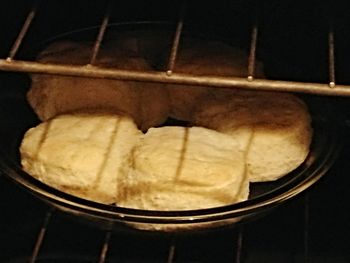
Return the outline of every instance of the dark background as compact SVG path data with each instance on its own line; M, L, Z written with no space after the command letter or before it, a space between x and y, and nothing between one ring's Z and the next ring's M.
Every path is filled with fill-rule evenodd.
M347 62L349 41L350 21L348 14L350 10L348 1L303 1L299 0L295 1L288 0L284 1L271 0L267 1L241 0L237 1L224 1L187 1L188 9L185 21L185 28L191 24L199 24L209 31L213 28L243 48L249 48L250 30L254 14L258 14L259 27L258 55L264 62L269 78L306 80L307 81L328 81L327 33L329 21L333 21L335 31L337 78L338 83L349 83L349 67L342 66ZM40 2L37 15L23 44L22 50L59 34L69 31L100 24L106 8L106 1L84 1L80 0L70 1L49 0ZM132 21L176 21L181 1L140 1L130 0L128 1L113 1L111 22ZM16 36L33 1L14 0L3 2L0 12L0 29L2 33L0 37L0 57L7 56L11 45Z
M254 18L253 14L257 13L259 22L258 57L264 62L267 78L305 81L328 82L327 30L330 20L334 23L336 50L336 83L350 84L349 50L350 16L347 1L334 1L327 3L316 1L241 1L189 1L189 6L184 25L198 24L209 32L215 31L246 50L249 46L251 25ZM345 137L343 141L344 147L341 155L332 169L324 178L307 192L265 217L244 226L243 259L247 262L303 262L305 230L309 236L309 262L322 262L343 263L350 261L350 228L348 187L349 183L349 140ZM41 224L48 207L4 176L0 176L0 262L27 262L15 259L24 259L30 255ZM101 22L106 6L104 1L79 1L41 1L37 15L20 50L17 58L26 57L25 51L49 38L68 31L97 25ZM97 229L80 223L59 213L53 217L39 257L45 260L39 262L95 262L102 244L104 232ZM237 233L235 229L177 238L176 262L234 262ZM129 235L122 233L115 233L112 237L109 262L165 262L172 236ZM180 2L174 1L130 1L115 1L110 22L133 21L137 20L156 21L161 20L176 21ZM6 58L11 46L21 27L31 5L32 1L1 1L0 16L0 58ZM11 115L10 105L25 76L0 72L1 111ZM324 98L335 104L347 117L349 110L348 98ZM308 198L310 211L309 223L305 229L305 198ZM14 114L12 118L22 118ZM71 257L70 261L61 257ZM348 135L349 130L343 126Z

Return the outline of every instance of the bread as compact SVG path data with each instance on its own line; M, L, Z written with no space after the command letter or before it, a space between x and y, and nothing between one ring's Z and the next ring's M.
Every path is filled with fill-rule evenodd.
M234 96L219 100L214 100L210 99L203 101L198 105L194 115L195 117L193 124L217 130L236 138L240 143L240 147L246 150L247 173L250 181L253 182L272 181L280 178L298 167L306 158L309 152L312 136L311 117L305 104L295 96L291 94L263 92L243 91L239 91Z
M246 200L249 194L249 183L277 180L299 166L307 157L312 137L311 117L305 104L294 95L284 93L173 85L156 84L116 80L42 75L34 74L32 78L32 86L27 95L30 103L43 123L27 132L20 148L23 169L43 182L63 191L98 202L146 210L190 210L222 206ZM242 50L214 41L202 41L190 39L180 48L174 71L202 75L247 77L247 56ZM99 66L138 70L150 70L150 64L141 56L137 38L123 38L105 43L99 54L97 62ZM46 63L63 63L83 65L89 62L92 45L88 43L60 42L52 45L41 53L37 60ZM168 116L199 127L171 127L151 128L163 124ZM256 72L258 77L263 77L262 65L258 61Z
M161 124L165 121L169 114L169 104L167 91L159 84L144 83L140 82L105 79L33 74L31 87L27 95L28 101L41 120L47 120L62 113L71 113L88 109L104 110L113 113L123 112L133 117L138 126L142 130L146 130L150 127L156 126ZM137 41L132 39L126 39L118 41L112 41L102 46L97 58L97 66L112 67L121 69L136 70L150 70L148 63L142 58L137 49ZM61 63L79 65L84 65L89 63L92 50L92 43L85 43L64 41L55 43L45 49L38 57L38 61L45 63Z
M205 41L190 39L185 39L179 48L178 55L175 65L174 72L179 73L184 73L198 75L202 75L247 77L248 73L247 71L248 65L247 66L248 57L246 53L240 49L218 41L209 40ZM170 105L170 116L176 119L186 121L191 121L193 117L193 111L195 107L203 97L210 96L217 96L222 93L225 97L227 92L231 93L235 91L219 88L184 85L169 84L167 87L169 91ZM256 65L256 77L264 77L262 64L258 61Z
M239 149L235 138L209 129L198 127L187 128L183 127L162 127L160 128L151 128L141 139L133 151L132 157L133 161L133 171L123 180L124 190L119 199L118 205L133 208L151 210L188 210L215 207L236 203L247 199L249 192L249 184L245 173L244 152Z
M141 135L134 122L129 117L107 114L75 114L73 115L62 115L42 123L26 132L20 147L21 161L22 166L25 171L43 182L62 191L87 199L108 204L115 203L119 185L119 181L128 171L131 150Z

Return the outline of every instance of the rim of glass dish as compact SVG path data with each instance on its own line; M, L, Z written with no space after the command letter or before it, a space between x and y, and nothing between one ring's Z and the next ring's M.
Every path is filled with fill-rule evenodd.
M0 162L3 172L19 184L43 199L57 205L94 216L105 218L110 220L140 223L165 224L193 224L201 222L207 222L216 221L243 216L259 212L279 204L304 191L316 182L329 170L336 158L340 149L340 138L339 131L333 123L331 124L324 120L316 123L314 135L319 129L323 129L323 138L318 138L323 140L320 151L316 153L317 157L308 166L304 164L292 172L291 179L277 188L253 198L242 202L224 206L212 208L192 210L170 211L164 211L144 210L127 208L103 204L83 199L57 190L37 180L20 169L19 165L12 160L1 159ZM157 26L166 27L175 24L161 21L153 22L144 21L140 22L129 22L112 24L107 27L122 30L126 27L137 27L141 26L152 27ZM75 30L54 36L45 42L51 42L75 34L81 34L88 31L97 30L100 26L94 26Z

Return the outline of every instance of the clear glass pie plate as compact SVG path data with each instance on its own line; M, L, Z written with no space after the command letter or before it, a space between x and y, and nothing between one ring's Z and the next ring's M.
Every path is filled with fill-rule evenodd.
M108 229L134 231L163 232L205 230L237 225L258 217L306 190L320 179L330 168L337 157L341 143L341 133L331 104L327 104L327 99L314 96L302 96L309 108L312 115L314 134L310 151L306 161L295 170L277 181L251 184L249 200L242 202L215 208L186 211L154 211L123 208L113 205L106 205L82 199L62 192L42 183L26 173L22 170L20 164L19 146L26 130L36 125L39 121L33 111L27 103L25 95L30 83L28 75L20 73L1 73L0 112L1 121L0 130L0 168L2 173L27 190L54 207L75 217ZM161 24L144 24L125 24L111 25L108 29L106 37L112 39L117 36L119 32L132 32L136 36L145 36L139 32L144 32L152 39L155 31L168 32L169 28ZM63 39L84 40L93 40L99 28L88 28L61 35L51 40ZM150 48L150 57L156 56L156 50ZM167 34L168 40L173 34Z

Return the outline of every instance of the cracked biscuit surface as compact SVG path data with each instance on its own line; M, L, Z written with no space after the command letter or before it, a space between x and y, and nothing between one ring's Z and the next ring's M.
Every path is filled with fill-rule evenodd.
M137 128L133 120L128 117L108 114L76 114L74 115L63 115L42 123L35 127L28 130L23 139L20 148L22 166L25 171L48 185L63 191L80 197L99 202L109 204L115 203L119 180L128 173L129 161L129 156L134 145L142 134Z
M195 111L193 123L195 125L202 126L216 130L234 137L240 142L241 147L247 151L246 164L247 162L247 172L251 182L273 181L280 178L295 169L304 162L308 154L312 138L312 134L311 117L304 102L294 95L291 94L272 92L238 91L232 96L214 100L212 99L202 100Z
M119 204L123 206L151 210L188 210L215 207L236 203L247 199L249 192L249 183L245 174L244 152L240 149L236 140L230 136L211 130L199 127L186 128L182 127L163 127L159 128L152 128L144 135L136 146L132 153L133 169L124 180L124 192Z

